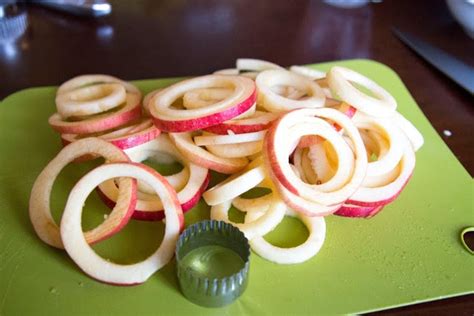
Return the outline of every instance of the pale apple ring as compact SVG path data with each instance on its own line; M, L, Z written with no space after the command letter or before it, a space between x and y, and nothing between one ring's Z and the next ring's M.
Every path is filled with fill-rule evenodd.
M241 158L255 155L260 153L262 149L263 141L253 141L255 142L238 143L234 144L214 145L207 145L206 148L209 152L217 156L224 158Z
M319 184L317 180L316 188L322 192L331 192L339 190L352 176L354 169L354 160L351 147L346 144L343 138L334 138L339 140L335 142L327 140L323 143L319 143L309 147L308 152L309 164L318 176ZM329 164L324 144L327 142L331 143L335 149L337 157L337 168L334 168ZM304 163L308 161L303 158Z
M258 59L246 58L238 58L236 61L236 68L240 71L249 71L260 72L265 70L274 69L284 69L284 68L274 63L263 60Z
M280 183L276 183L276 187L279 193L281 198L288 207L304 215L312 217L317 216L324 216L329 215L337 211L341 207L342 203L335 204L331 205L326 205L303 198L293 193L287 189L282 185ZM272 178L272 174L270 173L270 174ZM276 179L272 181L277 181Z
M127 155L117 147L103 140L96 138L85 138L71 144L63 148L54 159L50 161L37 178L33 186L29 203L29 213L30 219L37 234L41 240L50 245L57 248L63 248L59 229L51 214L50 203L51 193L55 180L63 168L68 164L77 158L90 153L96 154L104 157L107 161L114 162L128 162L130 161ZM119 199L117 204L104 222L95 228L83 234L88 243L94 243L109 237L120 230L127 223L131 216L135 207L136 197L136 182L131 179L120 179Z
M146 94L143 99L143 107L144 111L147 116L150 116L149 103L149 102L153 96L162 90L163 89L156 89Z
M301 136L319 134L325 138L336 148L336 152L338 163L338 167L333 175L325 174L322 173L324 166L320 166L319 161L321 157L320 153L324 154L324 148L321 142L315 145L310 146L309 155L309 165L317 164L319 168L314 170L320 173L321 178L317 177L320 183L316 180L316 183L309 186L321 192L330 192L338 190L344 186L348 181L352 175L354 162L353 154L350 148L335 130L332 126L319 119L314 119L308 122L302 120L299 124L288 129L288 134L291 134L285 141L297 143ZM292 175L285 173L284 176L290 176L289 181L305 183ZM308 196L316 196L312 189L311 194L305 195L306 199ZM302 161L307 165L307 157L302 157ZM311 200L318 202L320 201L309 198ZM321 127L319 123L325 123ZM301 193L303 196L303 187ZM306 174L311 175L308 171ZM325 196L330 196L330 194Z
M255 80L259 73L260 72L252 71L248 71L242 72L238 69L234 68L229 68L227 69L223 69L213 72L213 74L220 75L237 75L242 76Z
M210 88L206 89L199 89L190 91L185 93L183 97L183 106L188 109L198 108L207 106L211 105L217 101L224 99L230 95L232 91L230 89L222 88ZM149 102L153 96L163 89L157 89L152 91L145 96L143 100L143 106L146 114L150 116L149 106L148 108ZM256 104L248 110L233 119L250 116L255 112Z
M76 89L66 92L57 95L55 100L58 113L65 119L70 117L91 115L101 113L117 107L125 102L126 98L126 90L121 84L115 83L110 83L108 84L99 84Z
M273 197L267 212L255 221L244 223L234 223L229 220L228 213L232 205L232 201L228 201L211 207L211 219L224 221L231 224L241 230L248 239L251 240L257 236L263 236L275 228L282 220L285 214L286 206L279 198Z
M318 180L325 184L333 178L335 174L339 171L339 168L335 170L328 160L326 152L324 145L321 143L311 146L308 150L308 155L310 162L311 167L315 172L317 174ZM353 168L353 160L352 162L351 169Z
M353 195L348 199L346 203L361 206L377 206L386 204L396 199L408 182L413 172L415 166L416 160L413 150L410 146L406 146L403 157L400 162L400 170L398 176L392 181L381 186L375 187L367 187L363 186L359 187Z
M169 139L168 136L163 134L158 138L151 142L143 145L139 155L137 151L129 156L132 161L139 163L153 156L165 153L174 157L184 165L184 168L176 174L171 176L163 176L177 192L177 197L184 213L196 205L200 198L202 193L207 187L210 177L209 171L207 169L190 162L184 158L182 156ZM139 192L134 214L131 216L135 219L148 220L159 220L164 217L163 206L160 199L154 193L154 191L150 194L151 187L140 181L138 181L141 188L145 188L144 193ZM99 189L106 201L108 205L114 203L119 196L119 189L112 179L98 185ZM183 186L174 186L170 183L175 182L181 185L182 175L188 175Z
M355 192L362 182L365 176L368 162L365 147L358 130L348 117L336 110L328 108L321 109L300 109L285 114L269 131L265 139L263 152L270 176L274 181L278 190L285 201L293 209L301 211L313 216L333 211L335 206L343 202ZM297 177L289 166L288 161L288 154L295 144L288 143L288 129L292 126L297 126L306 121L314 123L316 116L331 120L342 127L353 143L355 159L353 171L350 177L344 185L337 190L329 192L319 191L317 185L306 184ZM331 135L332 139L343 138L334 129L330 132L329 123L318 123L319 127L327 125L324 129L325 136ZM313 203L316 207L314 212L311 207ZM348 146L343 140L344 144L340 146Z
M141 115L141 105L140 107L141 96L137 94L128 93L124 107L120 108L116 112L100 114L91 116L79 121L68 121L63 119L59 113L55 113L49 117L48 122L54 130L64 134L87 134L105 131L128 123L140 117Z
M250 79L239 76L208 75L185 80L177 83L169 87L165 88L153 96L149 102L149 109L156 125L161 129L168 132L183 132L201 129L227 121L243 113L252 107L256 100L256 91L254 82ZM223 88L232 89L233 92L226 98L209 106L193 109L179 109L171 107L174 101L189 91L204 88Z
M217 102L229 97L232 93L232 89L222 88L207 88L205 89L199 89L193 90L186 92L183 96L183 106L187 109L192 109L204 107L209 106Z
M219 157L194 144L193 139L193 134L189 131L184 133L170 133L169 136L181 153L191 161L200 166L226 174L231 174L242 170L248 163L248 159L244 158L225 158Z
M255 187L265 179L266 174L263 166L258 159L251 163L255 166L249 166L250 169L244 171L239 174L234 175L216 185L203 193L203 197L206 203L211 206L217 205L233 199Z
M142 162L146 160L150 160L160 164L170 164L179 161L183 166L182 170L174 174L166 176L165 177L172 187L177 191L181 190L186 184L189 178L189 163L185 161L180 153L170 140L168 135L164 134L161 134L155 139L151 141L125 150L125 152L133 162ZM138 188L139 192L146 193L151 195L155 195L153 189L144 183L138 180Z
M327 76L328 84L331 90L343 101L351 105L366 114L376 117L391 117L395 112L397 105L396 100L382 87L370 79L350 69L344 67L336 66L330 69ZM376 97L370 96L362 92L351 83L356 83L363 86L371 91Z
M392 118L394 121L395 125L397 125L404 133L410 142L415 152L421 148L424 143L424 139L423 136L413 124L402 115L400 113L396 112L395 112L393 117Z
M126 89L127 93L139 94L141 96L140 90L132 84L115 77L109 75L97 74L91 74L89 75L81 75L73 78L63 83L57 90L57 94L61 94L86 86L95 84L110 83L118 83L122 85Z
M362 184L361 187L374 188L384 186L394 181L400 174L400 164L385 174L375 175L377 176L372 176L366 175Z
M291 86L288 86L278 85L276 86L272 86L271 89L273 92L281 96L289 99L296 100L303 98L306 94L306 92L297 89Z
M66 251L75 263L88 275L100 281L113 284L138 284L142 283L171 260L173 256L176 243L183 225L183 214L175 191L159 173L144 165L132 163L113 163L100 166L87 174L75 185L70 194L61 222L61 235ZM95 187L104 181L116 177L132 177L145 182L153 187L163 204L166 218L165 230L162 243L155 252L142 262L128 265L117 264L104 259L98 255L94 251L88 244L82 232L81 225L82 208L87 197Z
M221 69L213 72L213 74L222 75L239 75L239 69L235 68L228 68L224 69Z
M257 110L252 116L240 119L234 119L206 128L205 130L212 133L224 135L228 134L232 132L236 134L256 132L264 130L269 128L273 121L277 119L278 115L274 113L259 111Z
M396 167L401 159L404 152L404 148L406 145L406 138L401 130L395 125L394 125L390 119L376 118L363 115L356 115L353 121L359 130L367 130L379 133L387 140L389 144L388 151L384 152L380 152L377 160L369 163L367 167L367 176L375 176L385 174Z
M232 200L232 205L241 211L246 213L253 212L261 212L267 210L271 202L273 197L272 193L255 198L249 199L238 196Z
M326 226L324 217L309 217L287 209L285 215L299 218L307 228L309 232L309 235L306 241L296 247L288 248L283 248L275 246L266 241L262 236L258 236L248 241L253 251L263 258L272 262L279 264L293 264L305 262L315 256L319 251L324 243L326 232ZM246 214L245 221L253 221L259 218L263 214L260 212L252 212Z
M353 154L350 148L330 124L323 120L318 118L302 117L296 125L281 127L280 129L284 135L275 135L275 145L280 148L272 150L281 171L282 184L291 191L295 188L298 195L310 200L316 202L326 205L341 203L351 195L356 188L348 187L353 171ZM317 185L308 184L301 180L291 169L287 158L282 158L289 156L293 148L292 144L296 144L303 135L317 135L323 137L332 144L337 153L339 164L335 174L328 182Z
M298 66L294 65L296 66L291 66L289 69L290 71L298 74L313 80L321 79L326 77L326 73L315 69L303 66Z
M232 144L245 143L258 141L262 141L265 135L266 131L258 131L260 132L245 133L237 134L219 135L215 135L207 133L199 136L194 136L194 141L195 145L199 146L216 145L221 145Z
M104 133L96 136L99 138L105 140L122 149L123 150L137 146L141 144L146 143L156 138L160 134L160 130L155 127L150 119L142 119L141 121L133 125L120 128L114 131ZM62 134L61 137L64 144L68 144L76 141L81 138L81 135L75 134Z
M140 163L148 159L161 163L171 163L177 160L184 165L183 169L177 173L165 177L169 184L177 191L182 190L186 185L190 177L190 167L188 162L184 160L180 153L171 142L166 134L162 134L154 140L126 150L125 151L131 161ZM136 210L148 209L148 211L158 210L162 210L162 205L148 205L148 201L157 199L153 189L145 183L138 181L138 197ZM118 196L117 186L113 180L109 180L98 186L105 198L109 200L107 204L114 204ZM173 157L168 159L168 156Z
M258 104L270 112L285 112L300 108L314 108L323 107L325 102L325 96L323 91L317 83L299 75L285 70L266 70L258 75L256 81L256 85L259 93L258 98ZM307 98L300 100L295 100L284 97L274 92L271 88L279 85L292 86L301 91L304 91L308 96Z
M389 144L387 140L381 135L377 132L368 130L359 130L360 134L362 138L367 151L367 156L370 164L372 155L376 155L378 157L384 155L389 149Z

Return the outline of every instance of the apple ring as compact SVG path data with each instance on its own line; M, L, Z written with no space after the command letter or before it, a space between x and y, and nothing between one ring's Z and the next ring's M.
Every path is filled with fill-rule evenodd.
M109 142L123 150L137 146L155 139L160 134L160 130L155 127L150 119L141 119L139 122L130 126L121 127L116 130L108 131L96 136L101 139L105 140ZM83 137L82 135L74 134L62 134L61 137L64 145L74 142Z
M177 197L184 213L193 208L198 202L202 193L207 187L210 177L208 170L186 160L172 144L167 135L161 135L155 140L143 145L142 149L135 150L133 155L129 156L133 162L141 162L161 153L165 153L174 157L184 165L184 169L175 175L163 177L171 184L171 182L181 182L182 175L188 175L182 187L176 186L172 187L177 191ZM144 188L142 192L138 191L138 197L135 210L131 218L143 220L161 220L164 216L162 201L153 193L149 192L154 189L138 180L139 187ZM109 180L99 185L99 193L107 205L114 205L119 197L119 189L113 180ZM137 151L141 152L139 155Z
M343 101L351 105L366 114L376 117L391 117L395 112L397 105L396 101L386 90L370 79L350 69L344 67L336 66L330 69L327 76L328 85L333 92ZM351 83L356 83L363 86L371 91L375 97L370 96L362 92Z
M193 133L189 132L184 133L170 133L169 136L181 153L191 161L196 164L215 171L226 174L231 174L242 170L248 163L248 159L244 158L224 158L217 156L194 144L193 139Z
M256 132L268 129L274 120L278 119L278 115L274 113L259 111L257 110L252 116L240 119L234 119L224 122L220 124L209 127L205 129L206 131L222 135L226 135L232 132L236 134Z
M279 264L293 264L305 262L315 256L319 251L324 243L326 232L326 226L324 217L309 217L287 209L285 215L299 218L306 226L309 232L309 236L305 242L295 247L287 248L283 248L275 246L266 241L262 236L258 236L248 241L253 251L263 258L272 262ZM255 221L264 213L260 212L251 212L246 214L245 221Z
M57 94L62 94L82 87L95 84L110 83L118 83L122 85L126 89L127 93L137 94L141 96L140 90L132 84L115 77L109 75L97 74L90 74L88 75L81 75L73 78L63 83L57 90Z
M144 165L133 163L110 163L99 167L91 171L76 184L70 193L61 222L61 235L66 251L76 264L87 274L97 280L111 284L132 285L142 283L171 260L173 256L176 243L181 230L184 226L184 217L175 191L159 173ZM156 192L163 204L166 218L166 223L163 241L157 250L142 262L126 265L117 264L106 260L97 255L87 242L82 231L81 224L82 208L87 197L95 187L104 181L116 177L132 177L148 183Z
M289 68L290 71L308 78L312 80L314 80L321 79L326 77L326 73L315 69L303 66L298 66L294 65Z
M280 113L300 108L314 108L323 107L325 102L325 96L323 91L317 83L299 75L285 70L267 70L257 75L256 84L259 93L258 96L258 104L270 112ZM275 93L271 88L279 85L295 87L297 90L304 91L308 96L307 98L299 100L293 100Z
M207 204L212 206L223 203L226 201L231 200L255 187L264 180L266 175L260 158L259 160L255 160L249 165L248 169L238 174L232 176L216 185L203 193L203 197Z
M49 117L48 122L53 129L60 133L67 134L87 134L105 131L105 130L109 130L133 121L141 117L141 108L140 104L141 98L140 94L127 93L125 104L124 106L113 112L94 115L85 118L79 121L72 121L63 119L59 113L55 113Z
M126 90L121 84L115 83L111 83L107 84L99 84L80 88L59 94L56 97L56 104L57 110L63 119L71 117L84 116L96 114L104 112L114 108L125 102L126 98Z
M243 223L234 223L229 220L228 213L232 205L232 201L228 201L211 207L211 219L224 221L231 224L241 230L248 239L251 240L257 236L263 236L275 228L282 220L284 216L286 208L285 204L277 197L273 197L267 211L260 217L254 221Z
M209 106L228 97L232 94L232 90L225 88L208 88L206 89L198 89L186 92L183 96L183 106L187 109L192 109L204 107Z
M165 88L153 96L149 102L149 108L155 124L159 129L169 132L182 132L193 131L215 125L231 119L243 113L248 110L254 105L256 97L255 85L253 81L247 78L236 76L209 75L185 80L177 83L169 87ZM173 102L187 92L204 88L223 88L232 89L232 93L225 99L208 106L194 109L178 109L172 107Z
M75 159L84 155L93 153L104 157L107 161L114 162L128 162L130 161L127 155L117 147L103 140L96 138L86 138L77 141L63 148L53 160L49 162L37 178L33 186L29 203L29 213L30 219L37 234L41 240L50 245L57 248L63 248L63 244L61 238L59 229L51 214L50 204L51 192L56 178L64 167ZM131 179L120 179L119 198L116 205L105 221L94 229L84 233L85 240L89 243L94 243L109 237L120 230L129 220L135 208L136 198L136 182Z

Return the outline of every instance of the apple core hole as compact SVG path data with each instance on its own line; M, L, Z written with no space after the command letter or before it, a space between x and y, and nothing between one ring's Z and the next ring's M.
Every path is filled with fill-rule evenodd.
M285 216L281 223L272 231L264 236L264 239L271 244L278 247L283 248L291 248L296 247L302 244L307 240L309 236L309 232L307 228L298 218L289 216Z
M362 93L370 97L376 98L377 99L381 99L373 93L373 91L358 83L353 81L349 81L354 87Z
M100 157L96 159L79 163L75 162L70 163L61 170L53 185L50 200L50 205L51 213L55 222L59 226L64 208L70 191L78 181L80 179L91 170L104 163L104 159Z
M245 215L246 213L239 210L233 206L232 206L229 211L228 216L229 220L233 223L244 223L245 219Z
M162 242L165 230L165 224L161 221L150 221L134 220L132 217L128 222L119 232L108 238L92 245L92 249L100 256L105 259L118 264L133 264L144 260L154 253ZM106 206L97 194L92 194L87 198L82 215L82 227L83 231L89 230L97 226L101 223L108 217L112 210ZM113 179L118 181L118 178Z
M473 255L474 255L474 227L467 227L461 232L461 236L460 236L462 244L467 251Z
M252 189L246 192L239 196L245 199L251 199L261 197L269 194L272 192L271 189L259 187L255 187L257 188L252 188Z
M159 162L152 159L148 159L142 162L142 163L152 168L160 173L161 175L166 176L172 175L177 173L181 171L184 167L181 163L176 160L172 162Z

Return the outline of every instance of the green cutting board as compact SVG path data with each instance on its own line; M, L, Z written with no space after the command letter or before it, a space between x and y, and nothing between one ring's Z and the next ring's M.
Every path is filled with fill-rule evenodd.
M326 70L333 65L347 66L368 76L392 93L398 102L398 110L415 124L425 137L425 146L416 154L417 166L411 181L398 199L373 219L352 219L333 216L326 217L327 229L326 242L318 255L307 262L296 265L277 265L264 260L254 253L251 257L250 281L246 291L238 301L224 308L208 309L190 303L180 293L175 274L174 260L142 285L131 287L119 287L99 283L84 275L66 253L43 244L34 233L28 217L28 203L31 187L37 175L61 148L59 137L48 125L47 119L54 111L55 87L32 88L15 93L0 103L0 315L64 315L79 314L96 315L197 314L216 315L266 315L357 313L378 310L474 292L474 257L463 248L459 238L460 231L467 226L474 226L474 217L472 199L473 181L424 116L395 72L382 64L365 60L352 60L314 65L318 69ZM121 263L129 263L145 258L159 244L164 224L133 221L117 235L94 247L102 256ZM97 162L71 165L61 174L53 189L52 205L56 219L60 218L61 209L73 184ZM303 239L306 233L301 224L287 220L272 234L271 239L282 244L294 244ZM93 193L87 201L83 218L84 229L91 228L102 220L108 210ZM202 201L186 215L187 224L209 217L209 207ZM176 79L136 81L143 93L173 83ZM160 170L165 172L174 166L162 166Z

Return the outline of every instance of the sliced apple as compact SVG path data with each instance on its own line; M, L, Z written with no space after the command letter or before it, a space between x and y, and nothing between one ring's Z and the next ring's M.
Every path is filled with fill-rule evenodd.
M153 160L163 154L171 156L184 165L184 169L176 174L164 177L177 192L179 202L184 212L190 210L199 200L202 193L206 190L210 177L208 169L199 166L184 158L169 139L168 135L163 134L151 142L135 147L126 151L132 161L137 162L142 162L149 159ZM151 190L153 190L139 180L139 188L138 197L133 218L145 220L158 220L163 218L163 206L160 200ZM117 184L113 180L109 180L99 185L98 190L100 196L109 207L113 205L119 196ZM187 175L185 181L176 181L176 175L180 176L181 174ZM174 187L171 183L175 183Z
M64 120L59 113L55 113L49 117L48 121L51 127L58 132L64 134L89 134L109 130L128 123L137 119L141 116L141 95L129 93L128 92L125 105L121 108L115 111L107 113L89 116L77 121Z
M177 241L181 230L184 216L175 191L159 173L145 165L133 163L110 163L98 167L87 174L73 188L68 199L61 222L61 238L67 252L72 259L86 274L99 281L119 285L131 285L143 283L153 274L165 265L172 259ZM114 263L100 257L88 244L82 231L81 224L82 209L87 197L95 187L104 181L116 177L136 178L149 184L156 192L163 204L166 218L166 223L163 241L157 250L145 260L134 264L124 265Z
M103 139L124 150L150 141L156 138L160 134L160 130L155 127L151 119L143 118L136 123L131 125L120 127L118 129L97 134L96 137ZM85 137L77 134L62 134L61 136L63 144L66 145L79 139Z
M155 124L160 129L167 132L182 132L193 131L215 125L231 119L249 110L254 104L256 100L256 92L254 82L250 79L238 76L212 75L208 75L182 81L175 84L162 90L153 96L149 102L149 108ZM172 107L173 102L186 93L186 92L203 88L232 88L232 92L228 97L223 100L207 106L193 109L179 109Z
M184 133L170 133L169 136L181 153L191 161L200 166L226 174L231 174L243 169L248 163L248 159L244 158L225 158L219 157L210 153L204 149L194 144L193 139L193 133L189 132Z
M63 148L53 160L49 162L37 178L33 186L30 197L29 208L29 213L30 219L37 234L41 240L50 245L57 248L63 248L63 244L61 238L59 229L51 214L50 205L51 193L54 182L62 169L68 164L77 158L87 154L92 154L104 157L107 161L114 162L130 162L128 156L121 150L115 146L103 140L96 138L85 138L71 144ZM89 243L97 242L111 236L120 230L129 220L135 208L136 198L136 181L131 179L124 179L120 181L120 186L117 203L108 217L97 227L83 234L85 239Z

